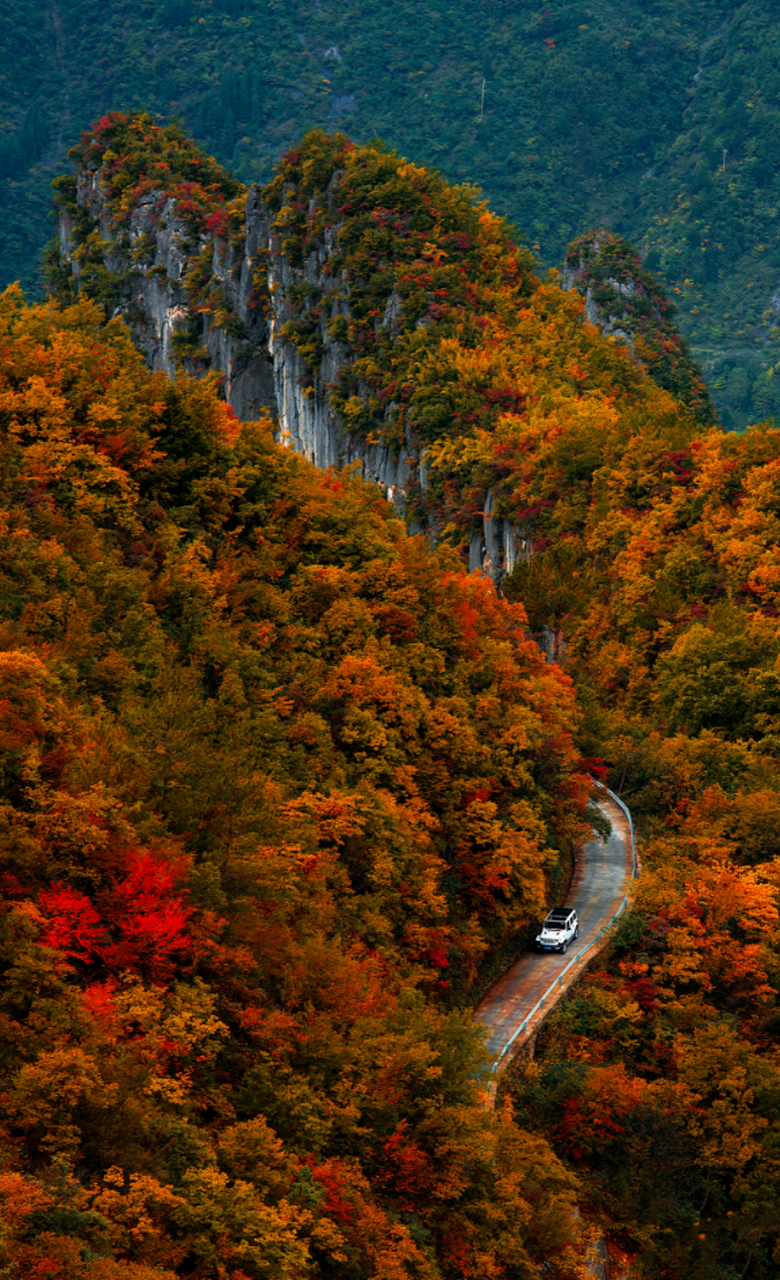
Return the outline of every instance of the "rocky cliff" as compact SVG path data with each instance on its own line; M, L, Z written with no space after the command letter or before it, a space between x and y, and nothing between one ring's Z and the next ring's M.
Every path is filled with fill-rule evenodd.
M132 171L135 188L117 178L117 155L133 141L134 119L112 114L78 147L76 178L60 184L59 202L59 272L70 273L76 289L94 293L125 319L149 367L173 376L177 366L198 377L215 371L224 378L224 395L240 418L251 421L266 407L278 416L278 438L324 469L359 464L365 478L375 481L391 499L435 534L443 523L426 502L426 441L411 412L401 416L393 399L379 406L354 338L347 340L357 292L367 288L344 264L342 233L345 220L338 203L343 172L337 170L302 209L290 182L271 193L254 188L229 202L205 186L210 203L200 200L191 167L183 184L166 150L167 180L155 186L153 172L119 161ZM517 529L488 486L472 519L467 543L469 569L486 571L497 583L530 549L530 534ZM408 308L385 270L385 287L371 322L371 333L386 347L402 339ZM371 413L370 429L356 427L356 405ZM291 231L291 222L306 220L305 248ZM431 321L419 315L410 322L414 334ZM143 139L165 137L147 122ZM337 392L349 383L348 404Z
M392 400L374 422L376 430L368 435L347 428L344 416L335 409L333 390L353 362L348 344L338 338L338 321L348 322L351 316L351 291L354 283L341 263L337 210L338 172L319 206L312 200L306 214L315 227L321 214L326 214L322 231L309 242L305 256L297 263L285 249L285 236L255 188L247 197L247 242L259 243L266 239L268 336L267 348L272 365L280 439L324 469L359 464L363 477L378 484L389 499L406 511L413 500L425 512L426 448L412 421L407 420L399 440L395 417L397 406ZM484 571L498 584L520 558L530 555L530 539L497 509L493 493L488 489L471 531L468 555L469 572ZM402 305L398 294L390 288L377 309L375 328L392 341L400 327ZM370 386L359 377L357 391L364 406L372 401ZM303 327L306 333L305 355L292 335Z
M650 272L645 269L632 245L613 233L601 230L576 240L567 248L562 276L563 288L576 290L583 296L587 318L607 335L625 344L648 368L656 382L685 404L704 426L715 426L716 414L701 374L673 320L675 311Z
M284 158L271 185L247 191L172 124L161 130L148 117L110 113L75 148L76 176L57 181L60 219L56 268L60 288L89 292L127 322L149 366L172 376L178 367L196 376L217 373L237 417L251 421L268 407L278 416L277 438L324 469L356 465L420 528L455 545L471 571L484 571L497 583L559 533L544 527L551 494L527 492L519 481L528 451L551 446L567 422L594 422L609 416L616 381L640 401L648 394L645 369L706 424L713 411L700 376L672 325L670 306L629 245L605 231L582 239L567 254L564 278L568 293L534 276L533 263L507 227L474 200L474 194L377 147L356 148L344 135L312 134ZM561 465L573 474L599 450L582 441ZM613 340L607 344L582 323L590 319Z
M178 365L197 377L216 369L224 378L224 395L241 419L250 420L275 403L273 372L268 352L269 329L263 310L252 302L253 265L268 238L267 219L247 218L238 245L203 227L197 232L179 210L180 200L158 187L141 193L130 210L126 223L118 230L103 175L103 166L81 167L74 180L77 209L87 216L90 234L77 236L77 215L62 205L59 216L59 242L62 261L69 266L78 285L98 273L110 292L113 312L124 317L149 368L173 376ZM194 296L193 265L197 264L208 281L211 306Z

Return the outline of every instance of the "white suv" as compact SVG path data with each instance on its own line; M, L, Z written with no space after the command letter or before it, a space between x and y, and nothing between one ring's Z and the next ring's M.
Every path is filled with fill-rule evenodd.
M535 940L536 949L543 951L559 951L565 953L570 941L578 937L578 919L576 910L563 907L556 907L549 912L544 922L540 933Z

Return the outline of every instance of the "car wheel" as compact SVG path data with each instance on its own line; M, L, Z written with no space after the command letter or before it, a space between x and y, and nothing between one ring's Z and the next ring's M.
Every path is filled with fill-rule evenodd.
M579 931L578 926L575 928L575 932L574 936L575 940L577 939L579 935Z
M567 950L568 944L569 943L565 942L561 945L561 954L565 954Z

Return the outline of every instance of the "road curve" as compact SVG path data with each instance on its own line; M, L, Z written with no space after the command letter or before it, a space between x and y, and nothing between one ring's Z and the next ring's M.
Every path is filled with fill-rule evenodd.
M512 1048L518 1047L526 1036L516 1034L540 1000L570 964L569 972L562 978L560 993L578 976L583 964L597 954L599 947L591 945L581 958L581 963L571 963L597 936L617 912L626 894L633 875L633 847L630 826L625 813L611 797L598 800L598 807L612 824L612 832L606 841L596 836L578 851L572 883L565 905L576 907L579 919L579 938L569 946L568 954L546 953L527 953L490 989L477 1006L474 1016L487 1027L489 1051L499 1060L504 1054L510 1041L515 1037ZM527 1035L532 1034L556 1000L551 997L527 1029ZM504 1066L509 1060L508 1054L498 1065Z

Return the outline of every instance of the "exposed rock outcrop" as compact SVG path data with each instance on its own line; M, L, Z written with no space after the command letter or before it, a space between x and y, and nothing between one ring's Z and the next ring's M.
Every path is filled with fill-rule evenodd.
M324 469L359 464L365 478L379 484L387 497L408 514L412 505L434 538L442 522L425 511L428 474L425 442L418 437L412 416L399 429L394 402L373 409L373 429L357 431L334 405L333 390L355 357L342 337L351 315L351 281L340 263L338 191L341 172L335 172L326 190L310 201L306 214L305 252L292 251L283 220L258 188L248 190L244 210L230 221L224 197L216 213L194 217L181 185L157 186L146 179L120 211L107 162L112 153L101 138L102 155L86 150L69 199L60 201L59 245L61 258L80 287L99 296L128 321L134 340L150 368L173 376L177 366L198 377L216 370L224 379L224 395L240 419L251 420L270 407L278 416L278 439ZM493 492L487 490L481 515L475 514L468 550L469 570L486 572L497 584L530 549L530 539L501 513ZM394 342L405 324L403 301L390 282L377 314L374 327ZM358 377L356 401L368 405L372 399L370 387ZM423 318L416 320L417 329L432 322Z
M420 499L424 508L427 482L426 450L408 422L400 445L393 430L395 404L387 404L375 439L350 431L333 407L331 391L350 356L347 346L333 334L333 321L350 318L350 280L338 264L337 173L324 196L328 215L322 232L309 246L305 258L296 265L285 252L283 235L268 218L257 191L250 192L247 204L247 229L256 224L268 229L267 282L269 327L268 346L273 365L280 438L322 468L359 464L364 477L378 484L389 499L405 510L411 493ZM468 570L486 572L498 585L519 559L531 556L530 537L498 513L494 495L488 489L482 513L473 527L468 554ZM318 336L319 362L304 357L287 329L309 314ZM400 296L391 288L375 325L396 338L404 315ZM313 200L308 211L311 222L316 224L317 204ZM369 400L369 388L361 383L360 394L364 402ZM433 537L437 530L428 525Z
M404 507L411 482L420 483L421 449L408 432L404 447L398 448L383 438L370 442L346 430L333 408L329 391L349 357L346 346L329 332L335 317L350 317L348 280L330 269L337 242L338 226L328 226L301 266L294 265L284 251L283 235L269 222L268 210L263 210L257 189L251 190L247 202L247 227L263 228L267 235L268 350L272 363L280 439L324 469L359 463L364 477L380 485L389 499ZM321 357L316 367L303 356L285 328L299 318L302 310L315 312ZM391 296L384 322L390 328L398 311Z
M498 581L506 574L511 573L517 561L530 559L532 547L530 536L519 529L514 523L497 513L493 491L488 490L484 505L482 527L473 529L469 552L469 571L482 570Z
M645 269L632 245L613 233L602 229L576 240L566 249L561 282L565 289L576 289L584 299L587 319L610 337L627 345L636 358L644 363L654 380L687 406L705 427L715 425L716 414L700 372L673 320L674 310L650 272Z
M122 315L130 326L134 340L149 367L172 376L178 363L196 377L214 369L225 377L224 395L239 417L249 421L265 407L275 407L273 374L268 352L268 326L262 309L253 303L253 267L263 230L257 218L246 220L244 237L237 247L206 230L196 236L190 224L179 213L177 200L160 188L140 195L129 215L127 225L117 234L99 169L81 169L76 178L76 197L79 207L87 212L99 242L99 251L113 296L114 313ZM60 212L59 237L62 257L78 282L90 269L90 259L75 242L73 218L65 208ZM211 291L218 290L224 303L224 320L211 308L194 305L191 277L194 261L205 269Z

